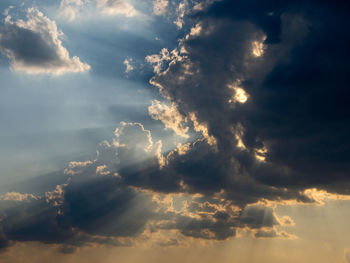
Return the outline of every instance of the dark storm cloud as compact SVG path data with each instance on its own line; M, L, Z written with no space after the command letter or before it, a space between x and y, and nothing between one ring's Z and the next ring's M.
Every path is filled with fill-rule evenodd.
M141 194L137 194L134 190L119 186L119 179L113 176L104 176L104 178L83 174L80 179L73 178L67 185L47 193L46 197L36 201L25 202L6 208L1 219L1 247L5 247L14 242L23 241L37 241L49 244L65 244L70 248L92 243L109 244L119 246L131 244L116 240L108 237L132 237L142 233L146 223L153 213L153 206L148 197ZM67 251L67 247L63 246L63 251Z
M349 193L349 160L350 156L349 141L350 128L348 120L350 109L347 99L349 95L349 78L347 62L349 57L348 46L350 42L348 9L334 3L306 1L278 1L256 2L221 1L214 3L207 13L195 16L201 24L202 30L198 36L190 36L182 42L185 50L183 58L171 64L168 70L156 76L152 81L161 86L161 92L179 106L179 111L188 116L193 111L201 122L207 123L209 131L217 140L218 152L210 149L204 150L200 143L193 146L199 149L195 157L190 154L197 150L193 148L189 154L174 161L185 183L194 191L203 192L225 190L229 198L243 205L260 198L275 199L296 199L300 201L311 201L299 194L304 188L317 187L340 193ZM246 103L228 103L234 92L227 86L234 83L248 92L249 97ZM241 140L247 149L238 148L234 129L241 126L243 131ZM260 56L254 56L251 49L254 43L261 43L264 53ZM264 162L257 160L256 154L266 149Z
M267 35L266 43L275 43L280 41L282 26L281 16L286 13L308 13L308 15L315 15L321 18L322 12L327 12L331 17L335 17L340 12L349 11L349 6L347 3L339 1L335 2L329 1L304 0L290 1L273 0L261 1L252 0L244 1L224 1L214 2L208 11L198 15L205 17L209 16L220 19L225 17L237 21L246 21L254 24L265 32Z
M124 236L134 236L142 232L148 219L151 217L153 209L150 200L145 196L141 194L137 194L134 190L121 188L118 184L118 180L112 177L94 178L86 182L73 181L65 190L64 199L64 203L62 208L63 216L60 220L62 224L76 227L89 234L101 235Z
M6 209L6 216L1 221L2 230L4 235L8 241L38 241L46 243L50 243L61 242L72 237L72 231L68 228L60 228L56 220L57 210L53 207L48 207L44 200L41 200L33 202L21 204L13 208Z

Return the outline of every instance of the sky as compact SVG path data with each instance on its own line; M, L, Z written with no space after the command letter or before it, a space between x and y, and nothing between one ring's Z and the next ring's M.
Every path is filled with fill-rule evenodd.
M0 8L0 263L39 262L67 263L92 262L155 263L159 262L278 263L306 262L311 263L350 263L350 99L349 84L350 6L340 1L290 0L243 0L1 0Z

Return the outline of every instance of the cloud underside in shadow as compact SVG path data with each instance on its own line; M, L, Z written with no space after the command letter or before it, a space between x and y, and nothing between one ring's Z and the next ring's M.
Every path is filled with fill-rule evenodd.
M103 141L97 149L96 159L83 162L71 162L64 172L69 177L66 183L57 186L54 190L47 192L43 195L23 194L13 192L0 196L1 244L3 249L17 242L30 241L38 241L47 244L62 244L62 252L67 253L75 248L89 244L105 244L117 246L131 246L142 240L152 239L152 233L156 232L169 233L155 241L160 245L167 246L184 244L183 237L211 240L225 240L235 236L238 228L258 229L282 226L281 221L272 208L257 204L241 208L232 201L219 194L213 195L190 193L184 189L183 180L178 178L179 174L168 167L170 160L178 154L174 151L168 154L169 160L161 154L161 143L153 141L150 132L138 123L122 123L115 131L115 137L111 142Z
M3 26L0 25L0 52L9 59L12 70L32 74L43 74L60 75L65 73L84 72L89 70L90 66L86 63L81 62L77 56L70 57L69 53L62 43L61 38L63 34L57 27L55 22L46 17L41 12L34 8L29 8L26 13L27 21L20 20L12 21L12 17L8 15Z
M235 236L238 229L250 229L254 238L297 238L276 228L294 224L289 217L278 218L270 204L320 204L326 196L346 200L349 194L350 142L348 87L349 80L347 51L349 42L349 9L339 4L310 1L247 1L243 2L221 1L213 3L206 11L194 11L189 17L196 25L173 52L162 50L160 55L149 56L148 60L156 66L151 83L158 87L170 106L154 101L149 110L153 118L163 122L165 127L184 137L192 130L201 134L200 138L163 154L161 141L154 142L150 132L138 123L123 123L116 129L114 140L99 144L96 159L85 162L71 162L65 172L71 176L66 183L38 198L21 197L15 194L8 195L6 202L15 202L16 205L6 207L6 213L1 214L0 246L5 247L16 241L37 241L75 246L91 243L111 243L115 245L128 245L138 242L138 238L151 237L150 233L174 230L178 235L168 240L162 240L161 244L179 245L179 236L209 240L223 240Z

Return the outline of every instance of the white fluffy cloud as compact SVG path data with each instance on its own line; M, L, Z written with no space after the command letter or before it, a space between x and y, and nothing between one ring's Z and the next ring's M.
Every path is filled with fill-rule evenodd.
M91 68L87 63L83 63L77 56L70 57L68 50L62 44L61 38L63 33L59 31L55 22L51 20L38 10L34 8L29 8L26 15L27 21L20 19L13 21L11 16L8 15L5 20L5 26L0 28L0 52L4 54L10 61L12 70L23 72L29 74L46 74L59 75L71 72L82 72L87 71Z

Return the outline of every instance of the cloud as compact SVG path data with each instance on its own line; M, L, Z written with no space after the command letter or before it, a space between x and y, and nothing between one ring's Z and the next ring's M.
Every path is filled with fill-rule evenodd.
M20 204L20 208L8 208L2 220L1 245L17 241L37 241L77 246L97 242L110 242L119 245L127 245L140 238L165 231L179 235L160 244L176 244L177 236L209 240L224 240L235 237L238 229L249 229L256 238L296 238L279 228L294 226L293 220L287 216L278 217L270 204L292 204L301 203L319 205L327 199L347 200L349 195L349 125L348 120L349 106L347 102L349 77L347 73L348 62L344 55L348 48L348 27L338 27L350 24L346 8L329 3L293 1L274 2L248 1L242 2L222 0L214 3L206 9L199 8L189 16L191 26L180 24L189 33L179 40L177 48L170 51L166 48L145 58L153 67L155 75L149 82L159 88L160 93L167 101L166 106L156 101L150 107L151 116L162 121L165 126L183 134L194 131L201 134L196 139L166 153L162 152L162 141L154 142L151 133L140 123L122 123L115 131L113 141L103 141L98 147L95 160L71 163L65 172L71 176L66 183L47 193L44 198ZM190 123L188 131L182 124L186 120Z
M153 11L155 15L165 15L167 13L167 9L169 4L168 0L154 0L153 3Z
M38 197L32 194L23 194L16 192L9 192L3 195L0 195L0 200L3 201L14 201L19 202L31 200L35 200L39 198Z
M4 235L1 229L0 230L0 252L1 252L5 249L10 246L10 243Z
M345 249L344 252L344 259L345 263L349 263L350 261L350 249Z
M282 231L278 232L275 228L270 228L272 229L260 229L254 233L254 237L257 238L274 238L291 239L296 239L297 237L284 231Z
M162 121L164 124L166 129L171 129L178 135L189 139L189 135L187 133L189 129L188 127L184 127L184 122L186 122L186 120L179 112L174 104L167 106L166 104L162 104L159 100L155 100L153 102L152 100L152 105L148 107L148 111L150 115L153 119Z
M149 130L145 130L141 124L135 123L121 123L120 127L115 132L115 138L112 143L104 142L99 146L95 160L82 162L71 162L65 172L70 175L66 183L57 186L54 190L46 192L41 198L29 198L31 194L8 193L0 199L2 209L0 214L1 226L1 245L4 247L15 241L37 241L49 244L60 244L77 247L87 244L94 243L109 244L119 246L130 245L133 238L141 234L144 230L149 219L153 216L155 207L151 200L150 195L128 187L121 176L115 173L130 165L137 169L143 169L147 166L137 166L133 162L138 159L141 163L145 160L154 159L154 165L160 169L159 143L153 143ZM3 206L4 201L19 199L28 201L16 203L10 206Z
M279 224L277 217L276 217L272 208L267 208L263 206L247 206L242 212L240 220L242 224L247 224L252 227L255 228L268 227L272 227Z
M174 23L180 30L182 28L185 22L184 23L184 19L186 12L189 8L187 0L183 0L185 1L180 2L176 10L177 16L176 21L175 19Z
M109 15L122 15L128 17L132 17L138 15L139 13L134 7L134 6L127 2L122 0L97 0L97 6L102 9L102 13Z
M126 67L125 72L126 73L128 73L134 70L134 68L131 63L132 63L132 59L125 59L123 63Z
M56 23L45 16L41 12L34 8L27 9L27 21L19 19L13 22L10 16L6 16L5 25L0 27L0 51L9 59L13 70L30 74L46 74L59 75L72 72L82 72L87 71L91 68L88 64L81 62L77 56L70 57L69 53L62 45L61 37L63 33L57 29Z
M336 5L311 2L313 10L320 10L319 15L313 16L308 11L310 7L302 1L297 4L287 0L277 5L270 1L263 5L255 1L241 2L219 1L214 3L205 11L196 13L191 24L200 24L201 30L194 35L179 40L178 57L160 56L154 58L156 73L151 82L170 103L174 103L179 111L187 118L194 115L197 122L206 125L205 133L216 141L215 148L206 147L204 142L192 144L187 154L174 157L168 164L179 173L188 190L202 193L225 192L226 197L243 206L263 198L271 200L296 200L302 202L316 202L305 189L318 188L330 193L349 195L348 162L350 152L347 146L349 127L346 116L350 106L342 99L348 95L346 67L346 61L341 54L348 48L344 45L337 46L332 38L342 39L341 43L348 43L347 30L338 28L337 24L350 24L345 10ZM335 23L325 23L324 17L327 17ZM156 61L166 61L166 67ZM305 62L306 55L314 58ZM322 62L326 57L330 64Z
M68 19L70 22L76 19L84 6L87 4L88 0L61 0L60 5L60 16L61 16Z
M320 205L324 205L326 200L350 200L350 195L346 195L333 193L330 193L324 190L319 190L315 188L309 188L311 189L306 189L304 192L305 196L306 196L311 200L313 200L316 204Z
M89 9L87 8L93 8L95 14L98 9L98 14L102 14L112 16L122 16L131 18L142 14L134 8L134 6L127 1L121 0L61 0L59 9L60 7L59 16L66 18L71 22L76 19L80 17L82 13Z
M155 244L162 246L171 246L180 245L179 240L186 242L186 237L207 240L224 240L235 237L238 228L247 228L256 230L277 225L279 221L272 208L261 206L248 206L243 209L230 200L224 197L224 193L209 195L187 192L184 183L191 182L183 176L180 182L177 174L171 174L168 166L173 167L162 159L161 144L153 142L151 133L138 123L123 123L115 131L115 138L110 142L104 141L99 145L95 159L82 162L71 162L65 172L70 175L67 181L41 196L33 198L31 194L8 193L0 201L0 217L1 223L0 242L1 248L5 248L16 242L36 241L48 244L61 244L61 253L72 253L82 246L97 244L120 246L129 246L146 239L154 240ZM27 202L18 202L4 207L3 202L20 199ZM187 152L174 151L172 156L186 156ZM162 238L164 232L168 233Z
M202 0L204 1L197 2L193 7L193 11L196 12L203 11L205 10L211 5L215 2L221 0Z
M288 216L284 216L280 218L278 218L279 225L280 224L282 226L295 226L295 221L294 223L293 219Z
M155 54L146 56L145 60L153 66L153 69L155 73L160 73L163 67L164 62L168 61L172 59L172 56L166 48L163 48L160 52L159 54Z

